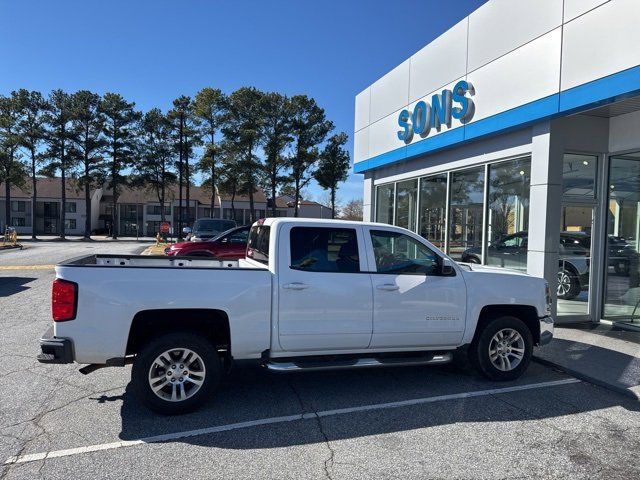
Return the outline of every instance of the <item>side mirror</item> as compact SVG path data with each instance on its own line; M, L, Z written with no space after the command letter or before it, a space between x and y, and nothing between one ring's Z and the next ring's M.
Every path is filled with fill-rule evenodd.
M449 276L453 275L455 271L454 270L451 259L445 258L442 260L441 269L441 275L444 276Z

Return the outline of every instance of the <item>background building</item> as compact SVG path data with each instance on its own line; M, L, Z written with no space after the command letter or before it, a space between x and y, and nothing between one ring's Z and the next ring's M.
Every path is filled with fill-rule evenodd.
M61 178L39 178L37 182L38 196L35 223L32 219L31 208L31 193L28 186L23 189L11 187L11 214L10 225L15 227L19 235L31 235L34 224L37 235L60 235ZM120 236L154 236L158 233L162 219L161 205L155 192L150 189L121 186L117 204ZM248 195L231 195L223 193L215 196L214 209L211 215L211 193L208 189L191 185L189 207L187 211L186 193L183 189L183 226L191 225L197 218L207 217L231 219L241 225L250 224L250 204ZM84 192L73 179L68 179L66 185L66 206L65 231L67 235L84 235L86 213ZM113 197L110 188L91 189L91 231L96 234L109 234L112 230ZM167 187L165 194L165 219L173 227L178 225L179 213L178 186ZM332 212L329 208L314 202L302 200L300 204L299 216L311 218L330 218ZM254 208L257 219L272 216L271 205L262 190L254 192ZM294 209L280 196L276 201L276 216L294 216ZM6 226L4 184L0 184L0 227Z
M354 170L364 174L364 218L404 226L424 236L455 259L524 270L560 287L557 308L560 321L608 319L626 321L640 320L640 288L638 266L640 232L640 2L635 0L491 0L357 95L355 105Z

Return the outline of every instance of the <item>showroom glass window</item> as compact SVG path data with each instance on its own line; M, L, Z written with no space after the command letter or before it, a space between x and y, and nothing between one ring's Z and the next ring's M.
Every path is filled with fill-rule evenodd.
M394 202L394 184L388 184L377 187L376 192L376 221L382 223L393 224Z
M462 256L481 250L484 198L484 182L485 166L451 172L450 201L450 217L448 253L455 260L462 260Z
M587 198L594 199L596 192L596 179L597 157L592 155L566 154L563 157L563 170L562 183L564 196Z
M418 179L408 180L409 181L398 182L396 186L396 204L395 225L414 231L416 230L417 218L417 199Z
M420 201L418 210L419 222L418 233L439 248L444 250L444 246L446 231L446 205L447 183L447 173L426 177L420 179Z
M637 322L640 318L640 262L639 258L640 236L640 153L633 153L611 157L609 168L609 192L607 216L607 255L604 318L616 320L629 320Z
M489 165L488 201L487 220L487 265L526 270L527 266L528 229L531 163L529 158L512 160Z

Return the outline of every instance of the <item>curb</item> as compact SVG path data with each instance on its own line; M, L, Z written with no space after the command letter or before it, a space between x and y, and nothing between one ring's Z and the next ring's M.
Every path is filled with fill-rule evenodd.
M21 244L18 244L14 246L0 246L0 252L10 250L14 250L19 249L21 250L25 247Z
M603 388L625 396L634 400L640 401L640 396L628 388L616 385L591 376L587 375L582 372L575 370L545 359L539 357L534 354L531 359L540 364L557 369L567 374L584 381Z

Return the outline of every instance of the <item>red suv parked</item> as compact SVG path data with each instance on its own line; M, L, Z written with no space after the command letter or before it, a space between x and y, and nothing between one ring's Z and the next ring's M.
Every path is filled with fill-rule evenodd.
M247 240L250 226L242 226L233 228L222 233L210 240L204 241L186 241L173 244L165 249L165 254L172 256L209 256L223 259L232 260L240 259L245 257Z

